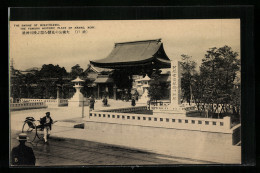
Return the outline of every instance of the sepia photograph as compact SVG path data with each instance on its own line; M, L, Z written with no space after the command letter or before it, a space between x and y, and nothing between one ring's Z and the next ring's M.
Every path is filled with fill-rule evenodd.
M150 165L206 164L210 165L221 164L241 164L241 33L240 29L241 22L239 18L227 19L217 19L117 20L95 20L9 21L9 77L10 159L10 167L37 166L109 166Z

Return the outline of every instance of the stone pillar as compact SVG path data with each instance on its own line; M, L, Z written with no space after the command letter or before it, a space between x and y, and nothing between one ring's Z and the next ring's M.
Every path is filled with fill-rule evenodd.
M59 97L59 87L57 87L57 99L56 97L57 102L57 106L59 106L60 103L58 102L60 102Z
M59 87L57 87L57 99L59 99Z
M61 98L64 99L64 92L63 94L64 90L63 92L63 86L62 84L61 93Z
M178 61L173 61L175 60L171 61L171 105L174 107L179 107L177 106L181 104L181 79L180 66L180 62Z
M98 100L100 96L100 87L98 83L97 84L97 96Z
M231 128L231 118L228 116L227 116L223 118L224 122L224 125L226 130L230 130Z
M113 95L115 101L116 99L116 91L117 89L116 84L114 84L113 89Z
M106 84L104 93L103 97L107 96L108 99L109 97L109 92L108 85ZM102 98L101 97L101 99L102 99Z

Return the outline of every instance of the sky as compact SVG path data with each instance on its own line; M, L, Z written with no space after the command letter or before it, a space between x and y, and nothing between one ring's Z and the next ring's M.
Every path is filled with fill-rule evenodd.
M181 54L189 55L199 66L208 49L214 47L220 47L227 45L240 54L240 19L208 19L202 20L198 20L120 20L78 21L10 21L9 44L9 59L13 59L15 69L22 70L34 67L40 67L44 64L51 64L58 65L65 68L69 73L72 66L79 64L85 70L91 60L104 59L112 50L115 43L132 41L156 39L161 38L167 55L170 59L177 59L181 60ZM63 31L69 30L69 34L23 34L23 31L33 31L29 28L40 28L36 31ZM40 24L57 24L61 27L66 27L66 29L58 29L56 25L54 29L43 29ZM26 24L26 28L21 26ZM72 26L72 30L67 28ZM79 29L74 27L79 27Z

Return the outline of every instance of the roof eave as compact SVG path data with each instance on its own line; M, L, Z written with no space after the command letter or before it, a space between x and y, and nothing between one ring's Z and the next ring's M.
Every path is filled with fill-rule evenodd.
M91 64L98 67L103 68L113 68L115 66L130 67L139 65L143 64L142 65L149 63L154 60L154 57L150 57L152 58L149 58L145 60L137 61L123 62L107 63L101 63L93 61L90 61Z

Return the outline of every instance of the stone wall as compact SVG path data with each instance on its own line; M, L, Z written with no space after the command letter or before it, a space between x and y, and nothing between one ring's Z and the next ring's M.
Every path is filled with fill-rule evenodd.
M241 163L241 148L236 146L232 146L232 133L221 133L207 132L188 130L175 129L165 128L147 127L135 125L129 125L112 123L108 123L85 121L85 127L86 133L96 133L104 136L97 142L102 142L115 145L128 147L140 149L152 152L174 156L176 158L182 158L195 159L213 162L222 163Z

